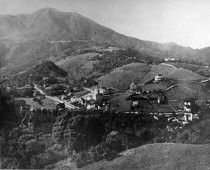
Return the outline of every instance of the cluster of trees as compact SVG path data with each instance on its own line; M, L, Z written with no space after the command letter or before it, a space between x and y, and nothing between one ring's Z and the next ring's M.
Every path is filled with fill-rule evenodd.
M108 73L114 69L133 62L141 62L149 64L158 64L162 62L163 60L157 57L148 56L148 55L141 53L136 50L132 49L128 49L124 50L120 50L112 52L105 52L103 53L103 57L99 57L99 56L96 57L92 60L99 60L99 62L95 65L95 69L100 72L103 73Z
M0 60L1 62L0 67L2 67L7 64L6 63L5 57L7 53L9 50L6 46L5 44L1 43L0 44Z
M0 128L1 132L5 131L6 129L10 129L16 125L16 123L14 123L18 120L18 116L17 113L15 109L15 104L13 99L7 94L5 89L1 88L0 91Z
M20 113L15 114L13 113L13 118L2 115L4 121L7 120L7 123L2 125L0 130L3 140L1 143L1 148L2 168L14 169L27 169L42 168L46 165L50 164L59 160L63 159L64 155L60 155L54 152L49 149L54 143L52 142L51 135L52 127L55 121L56 115L56 111L44 110L35 110L32 121L33 127L33 132L29 128L22 128L19 126L24 113L20 114Z
M148 143L152 142L152 140L158 136L159 132L165 128L167 124L167 119L162 118L158 121L148 114L141 115L133 114L118 113L114 111L103 112L101 111L80 111L76 112L71 112L67 114L61 119L62 121L59 126L56 127L56 133L62 129L62 132L57 136L60 140L53 140L61 142L59 144L70 146L72 153L72 161L76 162L78 166L83 166L88 163L96 161L104 158L108 159L114 157L118 153L124 150L142 145Z
M67 73L63 70L55 65L53 62L49 61L43 61L42 63L37 65L34 67L29 69L24 72L12 76L7 80L7 84L11 85L9 86L14 86L21 87L25 85L29 82L29 80L33 82L38 83L43 80L43 77L50 77L53 79L58 79L56 78L61 77L63 78L67 76Z
M209 132L210 118L209 113L210 109L207 107L202 107L199 120L185 126L181 129L177 128L172 131L168 131L166 127L169 125L167 118L163 116L158 117L158 120L154 119L153 116L145 112L144 114L127 114L115 111L103 111L97 110L93 111L59 111L39 110L35 110L32 122L34 126L33 132L28 131L19 127L20 122L24 115L17 113L13 99L6 94L2 93L1 96L1 104L2 104L0 129L1 135L4 139L2 143L2 168L39 168L54 167L56 162L57 162L69 157L72 162L76 162L77 166L80 167L92 162L94 162L104 158L111 159L117 155L121 151L148 143L161 142L176 142L201 144L210 142ZM56 126L56 131L54 131L56 122L59 126ZM55 133L59 134L58 136L52 135ZM56 140L57 137L61 140Z

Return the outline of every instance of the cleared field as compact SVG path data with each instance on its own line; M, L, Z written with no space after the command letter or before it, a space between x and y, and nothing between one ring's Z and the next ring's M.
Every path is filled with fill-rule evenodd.
M190 70L185 69L181 68L177 68L169 64L163 63L161 64L152 66L151 69L151 77L155 74L163 74L165 77L176 80L189 80L189 81L205 79L206 78ZM149 74L147 79L151 79L150 78Z
M171 65L170 65L163 63L158 65L154 65L151 67L151 71L157 74L164 74L162 75L166 76L170 73L176 70L177 68Z
M210 91L209 82L204 82L206 83L202 83L196 84L197 83L193 84L187 84L186 86L191 89L197 92L198 94L198 98L204 100L209 100L210 98Z
M42 100L42 105L41 105L37 102L33 101L33 98L18 98L15 100L24 100L26 101L26 105L27 104L34 108L41 109L41 108L43 109L47 109L51 110L56 109L56 103L53 101L49 99L46 99L48 98Z
M166 96L171 100L183 100L187 98L197 98L198 96L198 92L194 90L192 90L192 89L182 85L179 85L175 86L172 88L166 91L165 92Z
M110 100L110 102L113 108L117 109L117 110L125 112L123 111L130 111L130 109L131 101L127 101L126 98L129 96L125 93L119 93L119 94Z
M166 143L161 144L150 144L146 145L136 148L125 151L121 153L114 159L110 161L104 160L98 162L87 166L81 169L90 170L96 170L100 169L107 170L129 170L127 169L137 170L141 169L142 170L184 170L188 169L191 170L205 170L210 169L210 144L204 145L196 145L184 144Z
M172 79L179 80L190 80L188 81L197 80L201 80L206 78L202 76L196 73L195 73L192 71L185 69L179 68L181 69L177 69L168 74L168 76L167 77Z

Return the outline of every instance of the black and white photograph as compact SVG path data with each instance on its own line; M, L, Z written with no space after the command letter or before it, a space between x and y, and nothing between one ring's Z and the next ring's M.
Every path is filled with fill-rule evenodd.
M81 170L210 170L210 0L205 0L0 0L0 169L26 169Z

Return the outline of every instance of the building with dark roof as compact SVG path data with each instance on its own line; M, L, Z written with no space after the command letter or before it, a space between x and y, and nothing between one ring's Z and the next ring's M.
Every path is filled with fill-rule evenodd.
M141 110L146 108L155 110L154 109L153 106L154 103L156 103L160 104L167 103L167 98L164 94L163 92L159 91L141 91L143 92L135 93L134 93L130 95L125 99L131 101L131 110Z

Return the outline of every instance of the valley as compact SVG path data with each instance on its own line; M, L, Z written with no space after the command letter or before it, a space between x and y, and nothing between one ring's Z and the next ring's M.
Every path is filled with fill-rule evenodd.
M208 169L210 164L208 157L209 153L210 133L210 72L209 47L202 49L193 49L189 47L183 47L174 43L159 43L141 40L120 34L85 17L75 12L61 12L51 8L45 8L30 14L23 14L12 16L0 16L0 65L1 81L0 85L1 99L0 129L2 150L2 159L1 168L16 169L129 169Z

